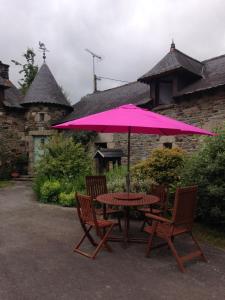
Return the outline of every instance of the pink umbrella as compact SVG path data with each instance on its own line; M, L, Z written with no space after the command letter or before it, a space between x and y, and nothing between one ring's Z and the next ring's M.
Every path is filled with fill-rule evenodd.
M127 178L129 192L130 180L130 133L163 135L189 135L193 134L202 135L215 135L215 134L206 130L193 126L187 124L153 112L143 109L131 104L127 104L110 110L91 115L53 126L53 128L60 129L88 130L109 133L128 133L128 174Z

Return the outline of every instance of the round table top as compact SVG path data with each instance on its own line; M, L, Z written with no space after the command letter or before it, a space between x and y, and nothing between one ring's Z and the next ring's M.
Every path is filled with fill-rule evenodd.
M119 192L117 193L109 193L100 195L96 197L96 200L102 203L110 205L121 206L141 206L154 204L160 201L159 197L152 195L148 195L141 193L128 193L124 192L124 193Z

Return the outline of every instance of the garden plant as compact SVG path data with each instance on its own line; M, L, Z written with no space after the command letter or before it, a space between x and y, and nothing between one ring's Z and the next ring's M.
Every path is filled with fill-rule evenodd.
M72 137L68 137L61 133L54 135L44 147L44 154L36 166L36 174L34 184L34 189L36 192L39 200L43 202L53 203L57 203L64 206L70 206L74 205L74 192L82 192L85 188L84 179L86 175L90 175L92 163L90 158L87 152L85 152L84 147L79 143L75 143Z

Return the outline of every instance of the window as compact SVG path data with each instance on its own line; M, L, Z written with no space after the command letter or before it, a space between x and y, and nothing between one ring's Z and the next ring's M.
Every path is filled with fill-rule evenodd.
M39 120L40 122L44 122L45 118L45 113L39 113Z
M163 144L164 148L172 149L172 143L168 142L164 143Z
M107 148L107 143L95 143L95 147L98 149L103 148Z
M169 78L167 79L165 79L157 80L153 86L154 91L153 93L153 97L155 100L155 104L156 106L159 105L169 104L173 102L173 81Z

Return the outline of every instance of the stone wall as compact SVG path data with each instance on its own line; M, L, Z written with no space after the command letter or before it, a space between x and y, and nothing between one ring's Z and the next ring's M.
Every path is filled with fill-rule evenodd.
M154 108L155 112L180 120L195 126L201 127L205 129L212 130L217 127L225 124L225 87L220 89L216 89L200 94L181 98L183 99L176 100L174 104L161 106ZM162 147L164 143L172 143L173 147L178 146L184 149L188 152L194 151L198 147L202 140L203 136L157 136L133 134L131 136L131 163L135 163L146 158L154 148ZM114 134L115 147L123 149L124 152L127 153L127 134Z
M63 118L69 111L69 109L63 106L34 104L35 105L30 105L23 109L8 108L3 105L0 108L0 135L1 143L7 145L7 149L12 152L15 157L18 157L22 154L28 157L29 162L28 170L31 174L33 170L34 156L34 151L33 136L50 136L55 132L51 128L51 124ZM0 162L0 167L4 162Z
M5 161L0 161L0 169L6 162L6 160L10 162L12 158L15 159L20 156L26 154L28 151L28 144L25 136L24 129L24 110L4 108L2 107L0 110L0 131L1 149L7 153L7 157L3 159L4 155L0 157Z
M51 126L51 124L61 119L67 114L71 111L67 108L62 106L53 105L35 104L31 105L30 103L28 107L27 105L27 110L25 114L25 132L33 131L38 130L49 130Z

